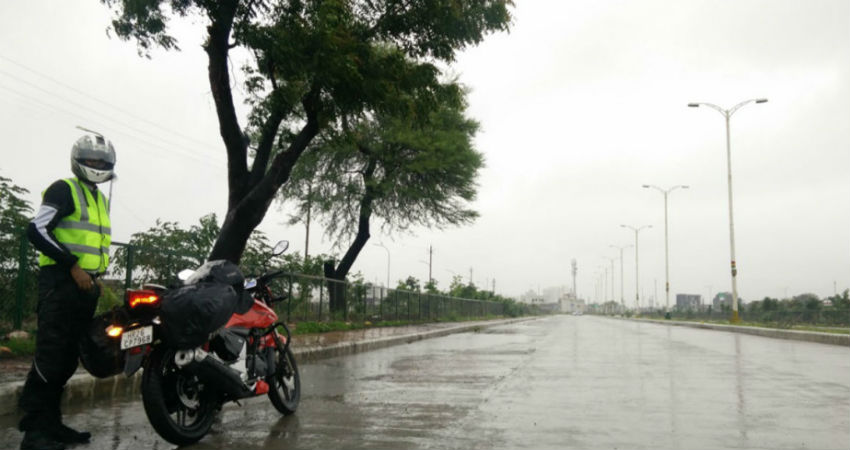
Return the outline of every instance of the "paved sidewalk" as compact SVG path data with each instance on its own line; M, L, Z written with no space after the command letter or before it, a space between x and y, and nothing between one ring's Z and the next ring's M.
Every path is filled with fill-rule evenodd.
M397 327L384 327L293 336L292 348L298 362L352 354L457 333L475 331L479 329L534 319L524 318L466 322L434 323ZM109 398L120 395L137 394L141 378L141 371L131 378L119 375L104 379L97 379L87 373L80 367L72 378L67 382L64 401L77 403L98 398ZM31 358L17 358L0 361L0 415L13 414L17 411L17 401L23 386L23 381L30 367Z

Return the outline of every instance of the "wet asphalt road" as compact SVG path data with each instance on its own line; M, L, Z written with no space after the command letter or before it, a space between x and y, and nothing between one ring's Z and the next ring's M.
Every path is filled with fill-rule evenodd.
M298 413L283 419L263 397L227 407L210 435L192 448L372 449L463 448L483 449L548 448L784 448L850 449L850 348L765 338L738 334L591 317L559 316L467 333L302 365L303 398ZM140 401L103 401L66 411L66 423L93 431L94 442L79 449L173 448L157 436L147 422ZM17 448L21 435L13 429L14 417L0 417L0 448Z

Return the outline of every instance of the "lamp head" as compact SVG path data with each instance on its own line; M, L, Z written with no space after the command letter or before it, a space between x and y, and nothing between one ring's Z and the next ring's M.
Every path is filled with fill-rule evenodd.
M699 103L688 103L687 107L692 107L694 108L699 107Z
M759 98L761 99L756 99L756 103L765 103L769 100L765 98Z

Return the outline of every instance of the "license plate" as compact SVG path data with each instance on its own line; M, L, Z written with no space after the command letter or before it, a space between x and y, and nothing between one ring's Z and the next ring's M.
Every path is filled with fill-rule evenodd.
M145 326L143 327L126 331L122 334L121 343L121 350L124 350L142 345L151 343L153 339L153 326Z

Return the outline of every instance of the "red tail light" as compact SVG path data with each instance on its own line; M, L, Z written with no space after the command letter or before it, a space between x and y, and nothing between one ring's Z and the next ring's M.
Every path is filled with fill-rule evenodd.
M134 308L140 305L156 305L160 301L160 297L156 292L149 290L136 290L134 291L128 291L128 303L130 308Z

